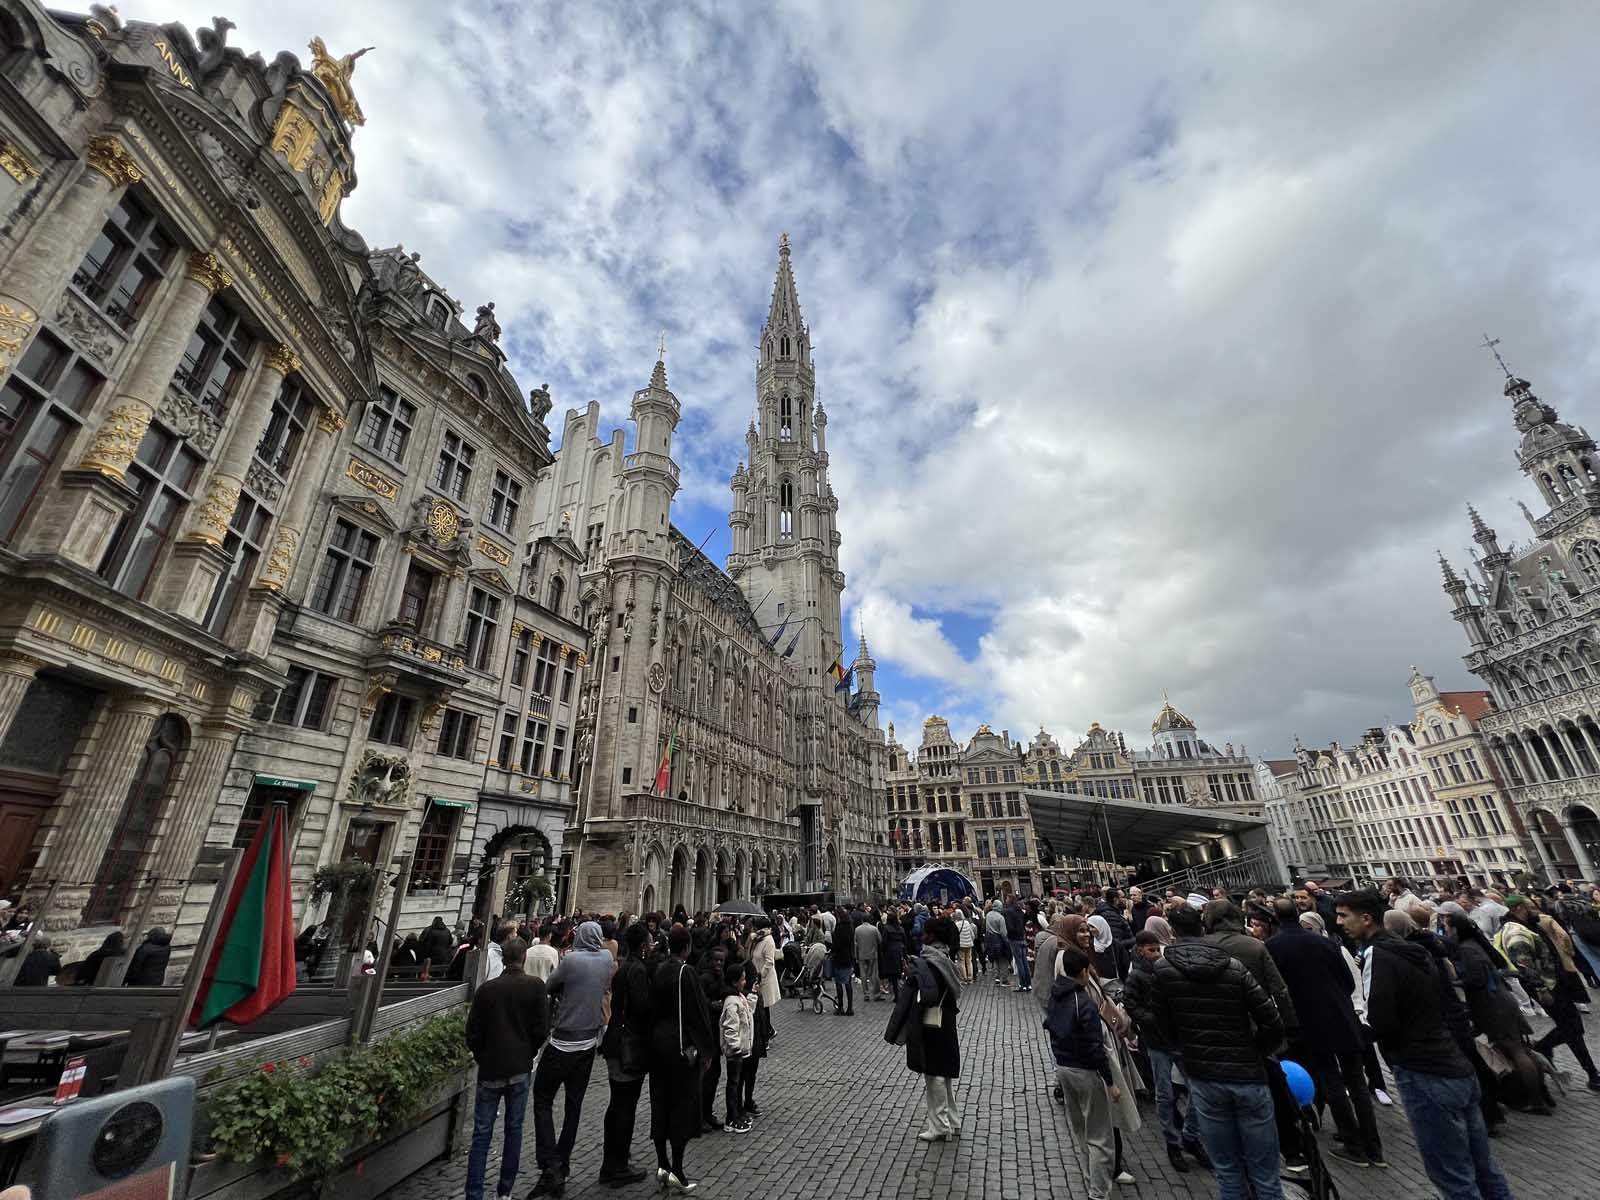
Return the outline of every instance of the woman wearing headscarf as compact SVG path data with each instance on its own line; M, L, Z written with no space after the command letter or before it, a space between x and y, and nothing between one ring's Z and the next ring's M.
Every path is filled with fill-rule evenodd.
M1087 923L1093 932L1092 949L1092 960L1102 985L1119 979L1118 963L1115 946L1115 937L1106 918L1098 914L1087 917Z
M1132 1026L1127 1013L1108 995L1097 965L1096 941L1109 939L1109 924L1101 935L1093 924L1095 918L1073 914L1063 918L1064 944L1074 945L1091 960L1087 990L1099 1009L1114 1083L1122 1097L1111 1106L1115 1140L1115 1181L1122 1185L1134 1183L1136 1178L1124 1167L1124 1133L1131 1136L1142 1126L1133 1085L1143 1082L1122 1037ZM1052 973L1060 974L1059 952Z
M897 1003L884 1037L892 1044L905 1044L907 1068L924 1076L926 1119L917 1139L930 1142L959 1138L961 1130L954 1102L953 1081L961 1074L957 1020L962 986L951 954L959 937L950 918L938 917L924 922L922 953L914 959L913 974Z
M651 1134L658 1158L657 1181L662 1188L685 1192L694 1188L685 1173L683 1160L686 1143L701 1133L700 1078L719 1039L715 1028L709 1024L707 1006L696 971L686 962L690 941L689 930L676 925L668 935L669 958L655 969L650 985L651 1039L650 1091L651 1103Z
M1174 945L1176 940L1169 921L1164 916L1154 915L1147 918L1142 928L1155 934L1165 953L1165 948Z

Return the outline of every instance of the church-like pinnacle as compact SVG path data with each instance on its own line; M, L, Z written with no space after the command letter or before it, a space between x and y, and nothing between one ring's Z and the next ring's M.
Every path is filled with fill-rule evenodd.
M1443 575L1445 585L1447 589L1454 585L1459 585L1461 581L1454 571L1451 565L1440 550L1436 552Z

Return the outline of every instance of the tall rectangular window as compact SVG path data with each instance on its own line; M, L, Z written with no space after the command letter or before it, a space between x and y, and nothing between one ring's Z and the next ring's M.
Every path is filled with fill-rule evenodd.
M185 349L173 382L197 401L202 408L219 420L224 418L230 401L245 372L255 340L237 313L219 297L213 299L202 313Z
M514 713L508 712L502 715L501 731L499 737L496 765L510 770L515 752L516 730L516 717Z
M458 501L465 501L470 485L472 466L476 453L475 448L451 431L445 431L434 475L434 485Z
M175 245L136 196L129 192L119 202L72 277L72 284L126 332L134 326L161 277Z
M355 622L376 560L378 541L376 536L342 519L337 519L311 599L311 608L345 622Z
M475 587L470 590L465 637L468 664L476 670L488 670L491 664L494 644L502 600L482 588Z
M369 725L368 741L399 746L410 746L415 702L412 698L388 691L382 697L375 709Z
M470 761L474 756L477 732L477 717L448 707L442 716L441 731L437 752L441 756Z
M1025 830L1018 828L1013 831L1013 851L1016 858L1026 858L1028 854Z
M531 775L539 773L543 762L548 730L547 723L536 718L529 717L525 719L522 742L518 762L518 768L521 773Z
M255 574L264 546L272 515L262 503L248 493L240 493L222 548L229 561L215 584L204 620L205 628L220 636L225 633L231 621L239 600Z
M114 588L136 599L144 598L154 574L155 566L165 547L173 540L204 461L185 441L152 420L123 481L137 493L137 501L122 518L99 568L99 573Z
M458 812L455 808L429 804L418 831L413 857L408 892L437 891L447 887L451 844L453 840Z
M318 404L314 398L298 379L292 376L285 379L274 400L272 411L255 451L255 457L268 466L281 477L287 479Z
M435 579L435 573L413 560L408 567L406 579L402 591L398 622L418 633L422 632Z
M539 646L531 690L536 694L547 696L552 694L555 682L557 652L556 645L546 638Z
M302 666L290 665L288 672L288 682L279 694L272 719L276 723L316 730L324 728L337 680L334 676L323 674Z
M488 523L492 527L508 534L515 532L516 520L521 501L522 485L504 471L496 470L493 477L490 512Z
M531 656L531 631L525 629L518 634L514 647L511 676L512 686L522 687L526 681L528 667Z
M560 702L565 703L570 702L574 688L576 672L573 658L569 654L562 672L562 682L560 696Z
M563 767L568 733L567 729L558 727L553 732L547 773L552 776L560 777Z
M104 381L100 374L47 331L40 332L0 391L0 543L12 540L40 491L63 444L80 425Z
M415 406L399 397L393 389L380 385L378 398L367 405L357 439L358 442L394 462L402 464L416 415Z

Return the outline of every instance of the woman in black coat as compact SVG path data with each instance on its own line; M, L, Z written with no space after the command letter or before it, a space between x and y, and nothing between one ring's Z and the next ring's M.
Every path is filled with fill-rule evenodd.
M896 917L888 915L880 925L879 969L881 978L890 983L892 999L897 997L905 956L905 933Z
M449 967L455 947L454 938L441 917L436 916L419 940L419 956L429 974L436 976L441 974Z
M124 986L164 986L166 971L171 953L171 934L163 928L157 927L150 930L143 941L134 951L124 979Z
M830 957L835 988L835 1015L853 1015L853 976L855 961L854 925L845 909L836 909L835 914L835 926L830 949Z
M959 939L952 920L942 917L925 922L922 952L914 961L911 976L897 1003L886 1036L887 1041L905 1043L907 1068L924 1076L926 1119L918 1140L937 1141L960 1137L960 1125L954 1102L952 1081L961 1074L957 1021L961 984L951 954Z
M714 943L704 953L700 961L699 980L710 1028L719 1032L724 1000L733 992L727 967L727 953L725 947ZM710 1063L701 1073L701 1110L703 1124L713 1130L721 1130L725 1124L715 1119L714 1103L722 1073L721 1038L714 1037Z
M105 938L101 946L86 956L78 966L72 982L78 986L93 986L105 959L122 957L127 953L126 936L121 930L115 930Z
M697 972L685 961L690 942L689 931L680 925L672 929L668 939L669 957L654 970L650 988L651 1025L650 1052L651 1135L658 1156L657 1183L686 1190L689 1183L682 1160L687 1142L701 1133L700 1073L708 1067L719 1035L709 1025L706 1002Z

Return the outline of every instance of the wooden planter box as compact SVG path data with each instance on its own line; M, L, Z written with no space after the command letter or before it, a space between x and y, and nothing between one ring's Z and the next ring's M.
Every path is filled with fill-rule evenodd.
M465 1092L471 1069L455 1072L440 1085L432 1101L407 1122L396 1126L348 1154L341 1169L330 1180L329 1193L341 1200L372 1200L422 1166L446 1154L451 1145L456 1101ZM321 1194L313 1182L272 1164L264 1158L248 1165L217 1158L196 1165L189 1186L189 1200L309 1200Z

